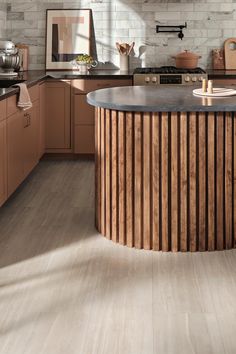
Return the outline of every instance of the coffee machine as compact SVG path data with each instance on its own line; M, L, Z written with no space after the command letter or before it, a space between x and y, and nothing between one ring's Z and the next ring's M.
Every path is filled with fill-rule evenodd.
M0 76L17 76L18 74L17 70L19 70L20 66L20 57L18 53L18 50L13 42L9 40L0 40Z

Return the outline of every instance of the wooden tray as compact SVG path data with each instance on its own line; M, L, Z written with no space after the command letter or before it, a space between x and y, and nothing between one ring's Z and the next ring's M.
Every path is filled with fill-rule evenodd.
M207 92L203 92L202 89L202 88L198 89L193 90L193 94L197 96L206 97L226 97L235 96L236 94L236 90L229 88L213 88L213 93L211 94Z

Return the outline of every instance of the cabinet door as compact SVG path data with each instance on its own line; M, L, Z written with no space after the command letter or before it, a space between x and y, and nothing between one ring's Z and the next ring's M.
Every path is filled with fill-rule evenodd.
M71 128L70 105L70 82L55 81L46 83L46 149L69 149L71 146Z
M19 111L7 118L7 158L8 174L7 172L8 178L8 197L12 194L23 180L24 176L23 163L24 156L23 155L23 136L22 132L23 128L23 119L22 115L23 115L21 111Z
M6 132L6 121L4 120L5 121L0 121L0 206L6 201L7 195L7 151Z
M39 159L42 157L45 152L45 124L46 106L46 102L45 87L45 83L44 83L39 86L40 94L40 98L39 117Z
M39 131L39 101L35 101L32 108L23 113L23 150L23 162L24 178L28 175L37 164L39 159L38 151Z
M87 95L75 95L74 98L74 124L77 125L94 125L95 113L95 108L87 103L86 96Z
M74 149L74 153L83 154L94 154L95 150L95 129L94 125L77 125L74 132L75 136Z

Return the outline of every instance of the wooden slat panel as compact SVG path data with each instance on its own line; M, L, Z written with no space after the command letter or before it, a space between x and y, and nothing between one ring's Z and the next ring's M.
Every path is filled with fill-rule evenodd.
M159 229L160 218L159 207L159 176L160 170L159 159L160 155L159 148L159 113L154 113L152 117L152 146L151 144L152 150L152 189L153 193L152 198L152 240L153 250L160 250L160 243L159 236L160 238Z
M142 217L141 213L142 203L142 151L141 147L142 141L142 118L140 113L135 113L134 118L134 126L135 124L134 131L135 146L134 167L134 207L135 215L134 220L135 248L142 248Z
M150 162L151 162L150 156L151 148L150 144L151 134L151 114L146 112L143 116L143 245L144 249L151 249L151 229L150 231L151 226L150 211L151 213L150 207L151 195L150 191L151 177L151 166Z
M101 181L101 171L100 166L101 168L100 155L100 120L101 110L100 108L96 108L96 112L95 133L95 201L96 205L95 222L96 226L99 231L101 231L101 222L100 224L101 218L101 191L100 187Z
M219 113L216 120L217 128L217 153L216 164L217 162L216 171L216 194L217 192L216 200L216 204L217 236L217 249L222 251L224 244L224 224L223 217L224 199L223 195L224 173L224 160L223 162L224 156L224 122L223 113Z
M119 242L124 245L126 241L125 232L126 232L125 227L125 160L125 125L124 127L125 121L125 116L124 112L119 112L118 115L118 167L119 189Z
M225 122L225 243L226 249L232 248L232 218L233 216L232 211L232 128L233 130L232 122L232 118L231 113L226 113Z
M196 175L196 154L197 156L196 147L196 138L197 134L196 129L196 119L197 121L196 113L191 113L189 117L189 170L190 168L189 175L189 184L190 182L189 191L190 194L189 199L189 203L190 208L189 213L190 221L189 219L190 245L190 251L194 252L197 250L196 231Z
M105 165L105 118L106 120L105 114L106 114L104 109L102 109L101 112L100 124L101 134L101 153L100 157L101 161L100 160L101 166L101 232L104 236L106 234L106 230L105 213L106 208L105 199L105 192L106 185L105 187L106 182Z
M236 169L236 131L231 113L222 114L208 113L177 113L163 113L159 114L147 113L128 113L96 109L96 118L96 225L99 231L112 240L132 247L168 251L198 251L231 248L236 242L233 230L236 234L236 214L234 206L236 202L236 185L234 176Z
M112 218L111 232L112 240L116 242L118 238L118 231L117 233L118 224L118 180L117 176L118 170L117 166L118 162L117 136L117 114L116 110L111 112L112 118L111 117L112 123L112 130L111 135L112 139L112 143L111 154L112 152L111 167L112 168L111 175L112 173L111 182L112 186L111 187L111 192L112 214Z
M200 113L199 116L199 172L199 226L199 251L206 251L206 117L205 113Z
M180 216L181 214L180 221L181 225L180 226L180 247L181 251L187 251L187 117L186 113L181 113L180 120Z
M132 247L134 246L133 237L133 197L134 199L133 190L133 153L134 149L133 142L133 118L132 113L126 113L126 160L125 158L126 166L126 228L127 246Z
M208 250L214 250L215 248L215 229L214 225L215 219L215 183L214 172L215 166L214 161L215 155L214 150L215 146L214 145L215 141L214 136L215 132L214 119L214 113L209 113L208 118Z
M233 168L234 174L233 178L234 192L233 199L234 197L234 202L233 219L234 230L233 241L233 247L236 247L236 115L234 112L233 123L233 129L234 139L233 137L234 144L233 151L234 155Z
M105 138L106 146L106 237L110 239L111 237L111 187L110 179L111 177L111 172L110 163L111 159L110 142L110 118L111 120L110 114L110 110L106 110L106 123L105 121L106 129L106 134Z
M168 172L169 174L168 167L168 148L169 144L168 131L168 114L166 113L162 113L161 139L161 156L161 172L162 196L161 200L162 210L162 250L165 251L169 251L168 227L169 218L168 215L168 209L169 205L168 200Z
M175 252L178 251L178 117L177 113L172 113L171 116L171 250Z

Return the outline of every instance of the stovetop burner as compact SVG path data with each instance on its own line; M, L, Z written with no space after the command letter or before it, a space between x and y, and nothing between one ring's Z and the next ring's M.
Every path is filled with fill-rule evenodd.
M151 68L153 67L145 68L137 68L134 70L134 74L205 74L206 72L202 69L198 67L199 68L191 69L183 69L177 68L173 66L163 66L161 67L157 67Z

